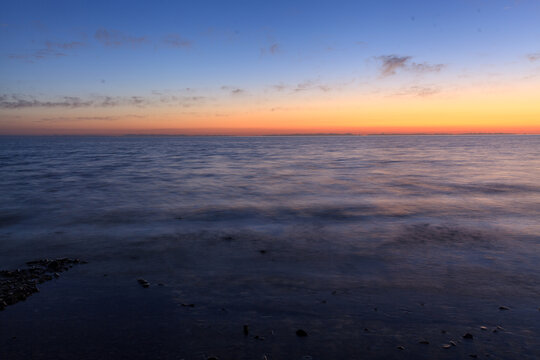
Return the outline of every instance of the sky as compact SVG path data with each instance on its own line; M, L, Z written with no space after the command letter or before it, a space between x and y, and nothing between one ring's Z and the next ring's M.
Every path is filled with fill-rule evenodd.
M4 1L0 15L0 134L218 134L251 135L301 133L454 133L487 132L540 133L540 0L322 1L135 1L21 1Z

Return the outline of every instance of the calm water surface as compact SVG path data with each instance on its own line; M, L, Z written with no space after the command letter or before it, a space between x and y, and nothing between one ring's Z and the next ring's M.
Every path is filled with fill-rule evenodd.
M206 321L222 331L232 324L218 315L225 309L239 322L260 323L267 337L277 336L275 346L262 352L238 342L236 348L249 349L244 358L265 354L291 354L298 349L299 358L309 352L358 356L358 349L343 344L359 343L369 352L408 341L415 343L425 330L441 337L440 326L455 327L456 334L483 325L494 326L503 322L513 328L513 335L495 340L486 337L483 347L444 354L450 359L468 355L469 351L490 351L505 343L501 358L537 356L540 315L540 136L498 136L166 137L1 137L0 147L0 265L15 268L29 259L47 256L77 256L91 261L78 276L93 279L94 293L104 295L127 284L139 292L134 280L139 276L165 284L172 304L197 302L191 321ZM316 339L333 342L335 347L324 347L316 341L302 348L279 336L279 328L310 325ZM208 348L194 340L185 358L203 356ZM230 345L216 344L213 350L242 358ZM364 327L380 327L381 338L365 338ZM104 273L117 275L114 286L97 280ZM503 303L514 309L503 319L497 307ZM412 358L442 357L441 353L418 352ZM111 314L89 300L94 314ZM199 338L207 336L192 329L190 337ZM69 290L55 292L68 299ZM179 313L185 325L185 307ZM147 326L130 322L136 329ZM12 307L24 311L25 304ZM420 303L424 312L415 312ZM375 313L373 307L387 310Z

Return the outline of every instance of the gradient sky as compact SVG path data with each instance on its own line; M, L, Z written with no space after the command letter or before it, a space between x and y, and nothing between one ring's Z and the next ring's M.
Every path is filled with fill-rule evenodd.
M119 134L132 133L243 134L342 132L364 133L393 132L505 132L540 133L540 0L352 1L49 1L3 1L0 19L0 134Z

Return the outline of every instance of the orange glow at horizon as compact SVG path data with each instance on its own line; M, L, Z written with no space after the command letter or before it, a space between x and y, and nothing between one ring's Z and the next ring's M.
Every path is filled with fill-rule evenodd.
M126 108L104 109L65 109L61 112L56 109L45 109L11 110L1 120L0 134L27 134L31 135L72 134L94 134L107 135L140 134L233 135L340 133L366 134L387 133L509 133L540 134L540 91L534 91L538 86L509 87L495 91L475 89L426 97L414 96L395 96L343 94L338 98L320 96L308 99L292 97L254 105L247 99L225 102L215 105L204 105L186 110L167 107L149 107L141 109Z

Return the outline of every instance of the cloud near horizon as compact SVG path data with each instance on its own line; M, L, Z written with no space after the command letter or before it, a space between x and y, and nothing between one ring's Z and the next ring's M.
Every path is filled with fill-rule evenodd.
M271 90L272 89L279 92L289 90L293 93L297 93L312 90L319 90L323 92L328 92L333 89L331 85L321 83L319 80L308 79L302 82L292 85L282 83L276 84L271 86Z
M246 92L245 90L238 87L223 85L220 90L229 91L231 95L238 95L242 94Z
M428 86L424 86L414 85L416 86L411 86L407 88L402 89L393 94L393 95L400 96L408 96L425 97L437 94L441 92L441 89L436 87Z
M90 107L100 107L105 108L123 106L135 106L140 108L151 105L160 104L179 105L183 107L189 107L195 104L203 102L207 98L202 96L161 96L157 97L139 96L92 96L85 98L70 96L62 96L52 100L42 100L30 95L10 94L2 94L0 97L0 109L15 109L38 108L63 108L70 109Z
M540 53L529 53L531 54L527 54L527 59L532 62L536 62L536 61L540 60Z

